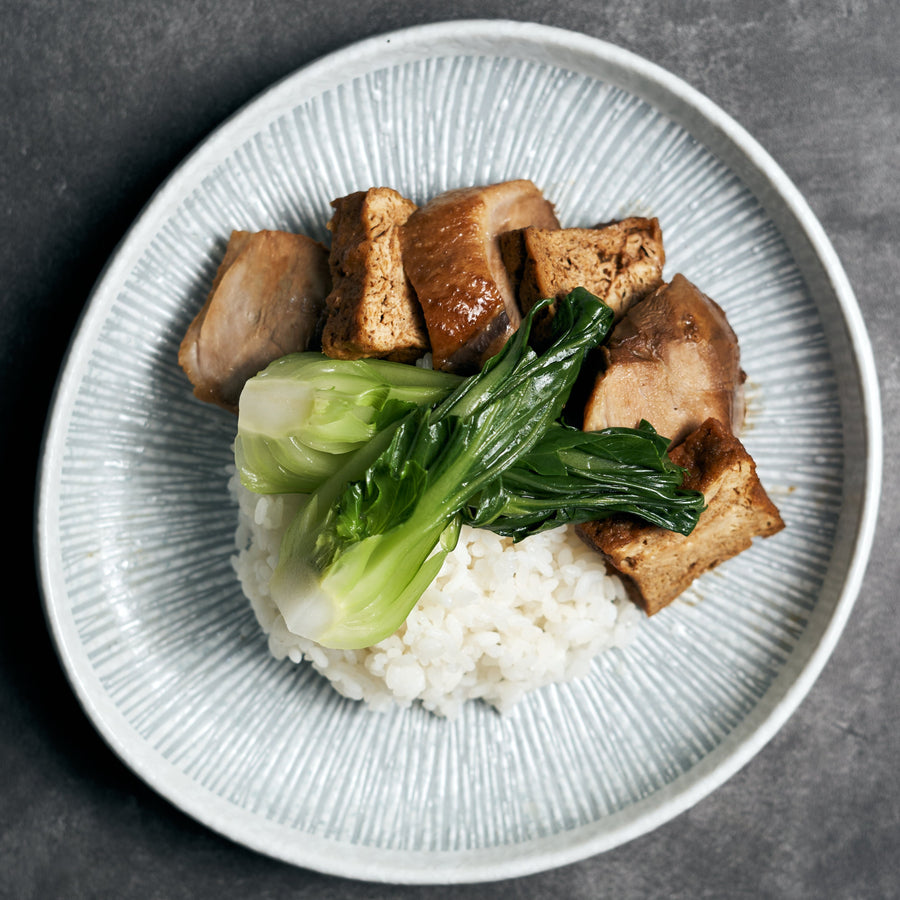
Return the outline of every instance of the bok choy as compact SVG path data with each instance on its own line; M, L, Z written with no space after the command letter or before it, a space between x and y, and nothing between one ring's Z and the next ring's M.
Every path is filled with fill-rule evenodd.
M367 443L374 435L419 405L431 405L445 398L462 380L453 374L377 359L335 360L313 352L301 352L279 358L247 382L240 396L238 430L234 448L236 466L244 486L257 493L310 493L339 468L346 455Z
M478 495L464 512L464 521L472 526L485 528L518 541L530 535L560 526L605 518L615 512L630 513L663 528L685 534L691 533L705 504L702 493L679 490L685 473L668 458L669 440L657 434L650 424L643 421L638 429L612 428L597 432L584 432L555 422L546 432L536 446L504 471Z
M358 648L377 643L398 629L457 541L463 510L493 481L536 446L560 414L587 351L603 339L612 325L612 310L581 288L558 303L550 346L538 356L528 343L532 320L547 304L537 304L502 350L435 407L419 406L404 416L393 431L385 429L347 458L341 469L322 484L286 530L269 590L291 632L333 648Z

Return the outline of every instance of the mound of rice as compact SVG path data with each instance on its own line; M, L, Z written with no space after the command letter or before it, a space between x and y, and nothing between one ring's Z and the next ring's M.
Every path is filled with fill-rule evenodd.
M363 701L374 710L417 702L438 715L455 718L466 701L480 698L505 713L526 693L545 685L586 676L592 659L607 648L628 644L643 616L627 599L620 580L608 575L598 555L582 543L572 529L558 529L528 538L517 544L486 531L464 527L455 551L449 554L439 574L398 632L374 646L353 651L327 649L289 632L267 589L277 559L281 536L305 498L295 495L257 495L244 488L236 477L229 484L239 503L239 522L236 532L235 569L275 658L310 662L343 696Z

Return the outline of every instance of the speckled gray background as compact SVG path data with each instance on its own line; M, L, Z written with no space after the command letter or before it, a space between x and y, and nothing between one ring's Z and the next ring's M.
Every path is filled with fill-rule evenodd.
M129 3L125 0L6 2L0 44L0 196L2 203L0 358L1 470L11 491L7 565L24 565L25 579L8 581L0 621L0 898L329 898L685 898L888 898L900 895L900 727L898 623L900 472L892 454L885 459L885 490L871 565L849 625L818 683L787 725L752 762L708 799L653 833L596 858L540 875L478 887L402 888L342 881L272 862L210 833L159 798L118 761L81 712L60 669L45 627L32 568L31 506L40 435L59 364L92 285L124 232L158 184L213 127L269 83L327 52L383 31L444 18L514 18L567 27L617 43L662 64L711 97L756 137L804 193L842 259L868 324L880 373L887 449L900 439L897 286L900 281L900 6L892 0L630 2L464 0L451 7L433 0L312 4L305 0Z

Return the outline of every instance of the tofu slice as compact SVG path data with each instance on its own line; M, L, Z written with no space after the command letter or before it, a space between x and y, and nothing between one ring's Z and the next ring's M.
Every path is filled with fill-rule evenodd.
M323 352L330 357L343 359L384 358L401 362L412 362L426 353L430 348L423 313L403 268L400 243L400 230L417 206L391 188L378 187L356 193L332 201L334 212L328 226L333 235L329 259L333 288L326 301L326 317L322 336Z
M704 493L707 506L693 532L687 537L622 514L577 526L578 535L602 554L609 569L622 578L630 597L648 615L652 615L672 602L699 576L750 547L754 538L771 536L784 528L784 522L758 479L755 463L739 440L719 420L709 419L669 453L672 461L688 470L683 487Z
M584 287L612 308L617 321L631 305L647 296L661 285L665 256L661 229L656 218L632 217L593 228L545 229L530 227L501 235L501 247L507 267L513 275L522 312L526 313L539 301L546 298L561 299L577 287Z

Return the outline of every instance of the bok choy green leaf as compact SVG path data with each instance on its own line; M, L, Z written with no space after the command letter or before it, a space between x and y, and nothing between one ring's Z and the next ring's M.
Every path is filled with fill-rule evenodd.
M649 423L643 422L638 429L612 428L597 432L585 432L554 422L534 448L521 456L483 490L464 511L464 521L472 526L485 528L518 541L532 534L564 525L606 518L616 512L632 514L661 527L684 534L691 533L706 503L701 492L680 490L685 472L671 461L667 453L669 439L659 436Z

